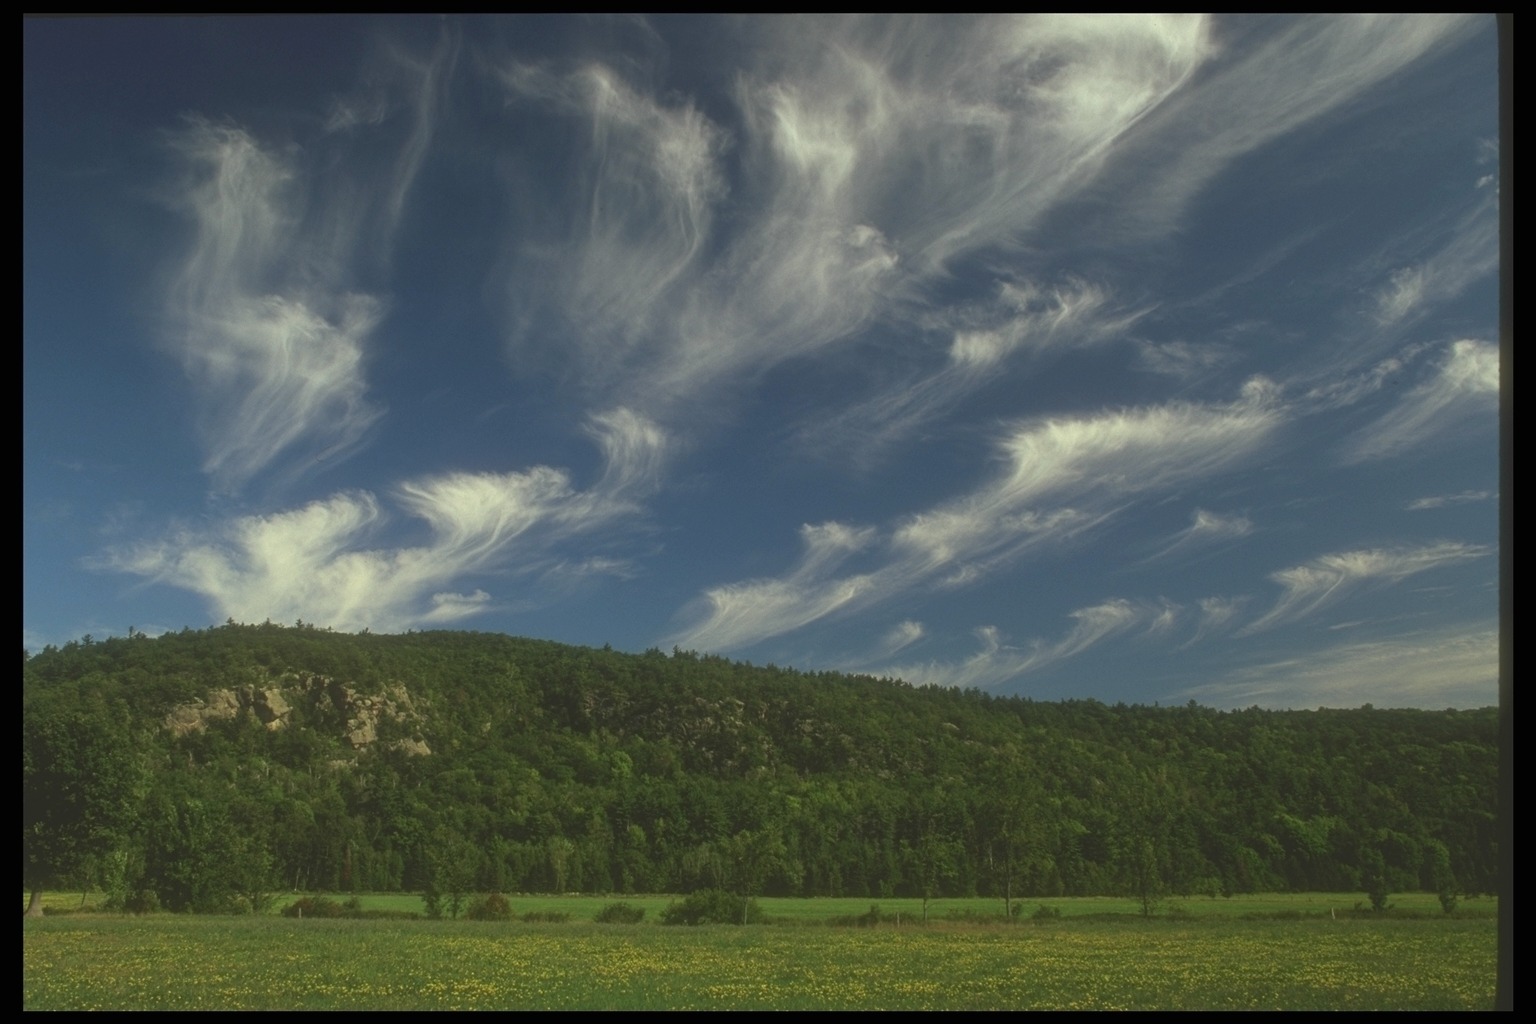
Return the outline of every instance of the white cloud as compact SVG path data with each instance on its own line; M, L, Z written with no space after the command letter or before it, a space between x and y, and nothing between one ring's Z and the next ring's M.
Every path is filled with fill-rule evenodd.
M704 593L695 612L696 624L679 635L676 642L686 648L727 649L791 631L848 606L871 592L875 579L867 574L837 578L830 575L851 555L869 545L876 535L872 528L854 528L837 523L801 526L801 539L804 551L798 566L784 578L747 581L713 588Z
M1246 602L1246 598L1205 597L1197 602L1200 610L1194 634L1179 649L1186 649L1195 645L1206 639L1210 635L1227 629Z
M1226 346L1214 343L1197 344L1185 341L1157 343L1138 340L1136 349L1138 362L1144 370L1181 380L1192 380L1230 362L1234 353Z
M742 646L802 627L835 611L866 605L929 583L958 587L980 578L1032 548L1048 542L1060 542L1105 521L1136 497L1204 477L1239 464L1265 442L1281 418L1267 382L1249 381L1239 402L1221 406L1177 404L1081 417L1032 421L1016 426L999 444L1006 465L995 479L970 494L903 520L888 533L881 566L853 577L833 575L838 560L820 557L807 534L808 556L788 576L711 588L690 612L696 622L675 641L693 649ZM874 541L874 529L857 531L860 549ZM842 554L845 546L827 545Z
M997 554L1047 528L1059 531L1062 526L1080 526L1082 515L1095 519L1129 497L1166 488L1220 471L1242 460L1264 442L1281 418L1261 386L1238 403L1222 406L1168 405L1076 418L1061 418L1025 423L1002 441L1007 468L993 483L964 498L907 520L895 533L894 543L920 564L943 566L958 560ZM1074 516L1063 523L1060 516L1070 510Z
M1425 285L1425 276L1423 268L1402 268L1392 273L1390 283L1378 296L1378 318L1384 322L1393 322L1399 320L1421 303Z
M1303 125L1340 113L1348 104L1422 58L1448 49L1482 27L1484 16L1387 16L1299 17L1255 47L1246 44L1241 21L1228 23L1233 31L1214 48L1223 51L1209 74L1179 91L1147 115L1134 137L1117 150L1114 164L1101 186L1114 189L1126 218L1120 227L1160 236L1177 224L1190 200L1227 166Z
M1496 200L1479 202L1450 232L1448 241L1420 263L1394 270L1376 296L1378 322L1383 325L1397 325L1409 321L1428 308L1457 297L1471 284L1496 272L1499 265L1498 231Z
M1253 529L1253 522L1244 515L1222 515L1198 508L1193 511L1191 525L1176 535L1161 549L1146 560L1151 561L1183 553L1192 548L1203 547L1224 541L1234 540L1249 535Z
M917 621L907 620L898 624L889 631L882 640L880 646L880 657L887 657L907 647L923 638L927 634L924 626Z
M1391 411L1343 443L1341 457L1346 465L1417 451L1436 438L1465 428L1485 430L1491 436L1496 426L1499 384L1499 352L1493 344L1466 339L1453 342L1433 376L1404 394Z
M597 422L594 432L609 462L596 487L577 492L564 471L543 466L512 473L450 473L403 482L394 491L397 506L429 527L429 541L417 546L376 546L388 518L373 494L351 491L286 512L239 517L210 529L180 531L163 541L111 550L90 564L142 576L201 594L218 617L248 621L305 619L343 630L399 630L415 624L451 622L490 609L492 596L478 587L467 595L446 589L468 575L523 573L559 563L558 544L635 513L634 494L653 472L666 439L651 424L622 410Z
M1178 694L1221 706L1244 707L1256 704L1271 707L1352 707L1367 703L1385 707L1484 707L1498 704L1499 643L1497 630L1480 626L1459 626L1437 631L1424 631L1374 642L1349 643L1232 671L1222 680Z
M1493 492L1484 490L1474 491L1469 490L1454 494L1428 496L1410 501L1405 508L1409 510L1419 510L1434 509L1453 505L1486 500L1493 496Z
M1075 624L1065 635L1053 642L1036 639L1025 648L1011 647L1004 644L999 630L993 626L980 627L974 632L983 645L980 651L958 662L933 661L880 667L870 671L920 685L924 684L984 688L1002 685L1028 673L1077 655L1108 638L1124 633L1141 624L1147 624L1150 632L1162 632L1178 612L1166 603L1156 606L1134 603L1120 598L1071 612Z
M671 105L642 94L611 69L593 63L566 75L520 64L504 70L502 80L511 95L522 101L546 104L585 123L573 140L574 166L555 197L530 196L516 244L521 247L509 276L514 323L521 323L518 345L532 344L541 332L532 331L540 308L549 305L569 325L569 340L579 346L594 386L601 394L656 360L671 313L662 308L661 300L686 301L680 292L701 269L695 260L710 231L718 200L725 195L725 179L717 162L727 136L690 104Z
M334 454L356 445L379 413L366 399L362 368L365 341L380 318L380 304L370 297L299 284L284 294L274 291L286 262L304 258L290 243L298 213L292 162L265 149L243 129L195 120L174 141L192 176L180 195L197 227L196 239L171 290L173 345L199 397L201 431L207 454L203 467L223 490L233 490L303 441L311 447L310 455Z
M358 279L382 273L411 187L430 148L448 76L455 62L458 40L446 29L428 58L391 50L377 66L368 92L334 98L331 111L314 137L283 147L266 143L242 126L193 117L169 141L185 175L167 195L191 220L195 231L189 249L171 275L167 294L168 346L179 357L196 393L205 470L221 492L233 493L253 477L284 462L288 476L341 456L358 446L382 410L367 398L364 364L371 336L383 317L386 301L358 286Z
M1482 557L1490 553L1488 547L1454 542L1443 542L1433 545L1387 549L1365 549L1327 554L1307 563L1277 572L1269 578L1281 586L1284 591L1271 611L1239 631L1242 636L1292 622L1321 610L1368 583L1395 583L1418 573Z
M557 192L525 210L507 283L514 350L563 352L569 338L606 401L622 386L625 400L670 423L779 362L816 352L899 310L959 254L1006 244L1082 183L1113 140L1181 84L1205 56L1206 21L1199 18L970 18L937 25L930 19L791 18L764 24L743 58L734 96L738 119L729 131L688 104L647 95L637 75L594 64L567 74L521 65L504 70L503 85L519 100L579 118L581 125L562 140L574 155L574 171ZM1006 348L1064 330L1069 319L1091 315L1097 299L1063 292L1057 298L1025 301L1018 326L1003 325L991 347Z
M925 329L950 335L946 356L935 364L929 352L918 353L928 368L906 372L879 386L871 397L810 420L796 432L801 447L813 453L850 452L862 462L921 426L952 410L974 393L994 384L1026 355L1039 356L1056 351L1077 350L1118 338L1147 312L1120 308L1106 286L1069 278L1052 285L1026 280L1005 280L986 301L924 316Z
M1404 346L1394 355L1379 361L1365 371L1341 371L1336 366L1331 368L1323 382L1312 387L1303 397L1309 411L1319 412L1354 404L1380 391L1390 384L1400 381L1411 363L1430 346L1422 344Z
M949 354L951 364L972 372L985 372L1022 347L1038 352L1060 344L1088 345L1127 330L1145 311L1127 312L1113 309L1111 294L1106 286L1070 279L1049 288L1033 281L1008 281L1001 284L994 302L966 317L984 321L955 331Z

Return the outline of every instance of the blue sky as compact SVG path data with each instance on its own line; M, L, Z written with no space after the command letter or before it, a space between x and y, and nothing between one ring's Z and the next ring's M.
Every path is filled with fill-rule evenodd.
M637 651L675 647L800 668L856 671L1035 697L1245 706L1481 706L1497 703L1498 124L1495 22L1479 17L704 18L223 18L24 21L24 646L264 619L379 632L463 627Z

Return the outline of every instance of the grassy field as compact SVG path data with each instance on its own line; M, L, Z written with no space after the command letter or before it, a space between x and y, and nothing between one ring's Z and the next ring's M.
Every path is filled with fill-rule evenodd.
M1492 1009L1494 999L1496 931L1494 900L1469 901L1455 916L1442 916L1433 897L1394 897L1397 913L1356 917L1353 899L1330 895L1277 895L1172 904L1183 909L1143 920L1127 900L1050 899L1060 919L1032 922L1033 901L1018 924L947 920L946 913L995 914L997 901L933 900L928 926L919 925L919 901L879 900L885 924L872 928L824 927L827 918L867 912L870 900L762 900L763 909L779 926L668 928L654 923L668 897L626 898L648 910L646 922L633 926L592 924L591 918L611 897L512 897L513 912L552 911L571 914L568 924L151 916L132 918L80 913L27 922L24 928L24 1009L1281 1009ZM364 909L420 910L419 898L363 896Z

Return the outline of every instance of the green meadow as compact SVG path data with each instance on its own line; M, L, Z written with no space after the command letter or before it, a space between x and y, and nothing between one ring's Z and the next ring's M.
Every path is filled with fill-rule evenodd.
M599 925L591 917L616 898L591 896L511 896L513 915L568 914L564 923L193 916L160 914L131 918L77 911L24 923L24 1008L135 1010L248 1009L1111 1009L1480 1010L1494 1007L1496 944L1496 901L1468 900L1453 915L1442 914L1433 894L1398 896L1385 914L1358 913L1353 899L1327 893L1172 901L1148 919L1127 899L1063 899L1044 901L1058 916L1035 916L1041 903L1027 900L1017 921L1003 921L996 900L933 900L924 925L919 900L879 900L878 924L868 927L831 926L829 920L868 915L870 900L761 899L769 924L746 926L665 927L657 923L669 897L625 897L624 902L648 912L638 925ZM419 912L419 897L362 896L363 911ZM61 894L49 904L66 910L72 902Z

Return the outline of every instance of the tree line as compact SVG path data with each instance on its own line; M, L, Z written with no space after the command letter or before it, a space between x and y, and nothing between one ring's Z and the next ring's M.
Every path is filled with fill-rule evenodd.
M749 895L896 897L995 896L1009 913L1020 898L1130 893L1150 911L1163 896L1293 890L1472 893L1496 891L1497 710L1352 709L1287 711L1037 701L861 676L752 665L680 650L634 654L477 632L342 635L310 625L230 625L206 630L74 642L24 658L24 885L101 888L116 907L211 911L259 907L271 891L571 891L629 893L728 890ZM249 706L180 732L167 724L177 708L208 706L217 692L272 693L283 714ZM362 742L344 702L388 708Z

